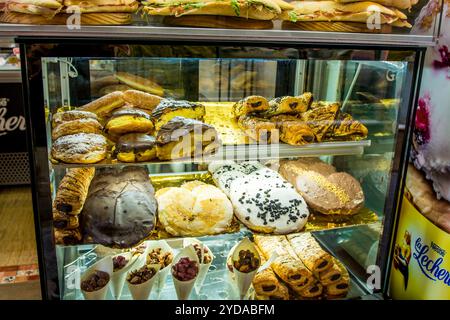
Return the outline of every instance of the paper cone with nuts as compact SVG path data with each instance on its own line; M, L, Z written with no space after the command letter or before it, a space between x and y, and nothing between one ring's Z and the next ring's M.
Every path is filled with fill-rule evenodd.
M245 297L254 277L256 274L261 263L261 259L257 250L253 242L251 242L248 238L244 238L233 250L231 256L233 269L233 273L235 278L235 282L241 299Z
M189 245L181 250L179 254L175 258L171 268L172 276L178 299L181 300L186 300L188 299L197 278L199 274L199 262L197 254L195 249L193 245Z
M198 257L199 261L199 273L194 287L198 295L200 291L206 277L207 273L209 269L212 264L214 258L215 258L212 252L207 245L206 245L199 240L194 238L186 238L183 242L183 248L189 245L193 245Z
M137 257L132 257L132 252L125 252L112 256L113 266L113 272L110 286L113 297L118 300L120 298L123 288L126 279L127 273L133 266L137 262Z
M134 300L148 300L149 297L154 284L158 277L157 274L160 268L159 264L148 265L144 264L137 269L133 270L128 273L126 278L128 287L131 294Z
M168 275L170 271L170 266L172 263L174 255L173 250L164 239L158 241L147 241L146 250L141 258L147 264L159 264L160 268L158 272L156 281L154 285L157 289L158 297L163 289Z
M80 282L80 288L85 300L105 300L107 293L108 289L108 285L111 280L112 275L113 271L113 264L111 256L107 256L97 262L87 269L81 277Z

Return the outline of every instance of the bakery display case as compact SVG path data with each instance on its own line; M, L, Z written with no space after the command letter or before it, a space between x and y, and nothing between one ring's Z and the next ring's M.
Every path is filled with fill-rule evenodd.
M80 40L19 38L23 63L33 176L33 195L44 298L52 299L262 299L363 299L374 294L385 293L384 274L390 258L390 241L405 163L405 157L417 86L420 80L423 48L411 46L379 47L326 46L319 44L272 43L268 40L258 42L256 34L246 44L238 40L198 42L194 40L140 41L84 39ZM374 289L367 283L369 266L380 267L381 286Z

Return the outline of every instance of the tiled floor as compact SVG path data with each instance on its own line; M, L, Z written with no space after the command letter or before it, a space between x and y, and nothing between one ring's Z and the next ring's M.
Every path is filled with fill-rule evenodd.
M24 265L16 266L0 267L0 284L9 283L16 283L39 279L39 274L38 265L34 264L30 265Z

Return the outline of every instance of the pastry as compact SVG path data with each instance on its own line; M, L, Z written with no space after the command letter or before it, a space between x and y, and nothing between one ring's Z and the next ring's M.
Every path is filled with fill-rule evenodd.
M325 135L329 129L333 124L339 110L340 106L339 104L335 103L329 105L312 109L302 114L301 119L311 128L315 135L317 142L322 142Z
M88 195L83 208L83 225L85 233L91 237L95 243L110 247L128 248L136 245L150 235L154 228L157 203L154 194L154 190L149 178L147 170L143 167L135 167L130 166L122 168L112 167L99 169L91 183Z
M165 160L194 157L199 157L214 153L220 144L217 132L215 128L202 122L178 116L173 118L162 126L157 133L156 139L157 145L157 155L160 160Z
M325 296L327 299L331 299L345 297L348 293L350 286L350 279L348 273L343 265L339 263L340 264L336 264L341 268L342 275L343 274L340 280L331 284L324 286L324 290Z
M85 167L81 168L75 168L69 169L59 184L53 204L53 216L74 215L78 215L81 211L84 204L91 181L94 177L95 171L95 167Z
M129 104L135 107L143 109L150 112L164 99L159 96L151 94L137 90L126 90L123 94L124 100Z
M123 93L121 91L117 91L106 95L91 102L79 108L78 110L87 111L92 112L96 114L100 117L104 118L110 115L112 111L125 105L125 101L123 97Z
M55 227L54 232L55 244L66 245L74 245L80 243L82 239L82 237L81 233L79 229L75 229L71 230L67 229L56 229Z
M266 259L270 259L276 253L278 256L271 265L271 267L277 275L279 277L292 288L299 290L305 288L315 280L311 272L305 266L300 259L298 259L284 236L263 236L255 235L254 238L256 244Z
M98 90L98 94L97 95L103 96L111 93L116 91L120 91L123 92L130 89L130 87L126 85L120 84L112 84L114 85L109 85L101 88L101 89ZM93 92L95 92L94 90Z
M289 290L287 286L281 282L279 282L279 284L278 288L274 291L267 295L260 295L256 294L256 299L259 300L289 300Z
M142 91L159 96L164 96L164 89L159 85L153 81L149 79L136 75L131 74L124 72L118 72L114 75L120 82L125 84L135 89Z
M156 158L156 139L152 136L146 134L138 133L129 133L121 136L113 149L113 157L122 162L142 162L149 161Z
M312 233L303 233L287 235L287 238L293 249L296 254L309 270L315 274L316 273L322 272L330 268L333 264L331 255L324 251L311 234Z
M144 112L134 108L126 107L113 112L110 119L108 121L105 126L105 132L114 135L122 135L128 133L150 133L153 129L153 124L148 114Z
M257 112L265 111L269 109L269 104L266 98L259 96L249 96L239 101L234 104L232 109L234 118L238 119L239 117Z
M305 202L301 196L296 192L292 185L283 180L278 173L267 168L255 171L249 175L245 175L232 179L234 173L227 173L228 180L224 181L225 189L230 184L229 192L231 200L235 209L235 213L238 219L249 228L257 232L283 234L298 231L302 229L306 223L309 213ZM217 170L215 174L217 180L220 181L222 177L217 177ZM234 170L236 175L241 175L238 171Z
M71 215L57 210L53 210L53 224L55 228L62 229L77 229L79 226L79 220L78 215Z
M57 160L67 163L78 163L87 164L96 163L106 158L107 142L104 136L98 134L84 133L79 133L77 134L62 136L54 141L52 147L52 157Z
M82 14L88 13L99 12L126 12L133 13L137 11L139 4L136 0L91 0L87 1L83 0L63 0L66 8L72 6L77 6ZM72 11L67 13L73 13Z
M75 134L80 133L84 133L101 134L103 128L99 122L95 119L89 118L79 119L68 121L61 122L57 126L53 128L52 133L52 139L55 140L63 136Z
M192 183L186 186L164 188L157 191L155 196L158 202L159 211L158 216L160 222L166 231L175 236L198 236L223 233L230 226L233 216L233 207L226 195L214 186L202 183L192 189Z
M299 119L292 116L280 115L269 118L275 124L277 129L279 129L279 137L281 141L287 143L291 145L302 145L314 142L315 138L315 135L312 129L304 122Z
M52 127L54 128L60 124L64 122L82 119L91 119L98 120L98 118L96 114L91 112L78 110L69 110L71 111L58 112L52 115Z
M252 283L257 296L270 296L275 295L279 291L280 283L274 272L270 266L262 271L258 271L253 279ZM267 261L261 251L257 248L260 255L261 261L261 265L264 265Z
M336 283L340 281L344 278L349 276L348 272L344 266L336 259L332 258L332 267L319 273L317 276L320 282L323 286L328 286Z
M181 117L198 120L202 121L205 114L205 109L204 105L197 103L181 100L164 99L160 102L152 112L151 116L154 122L155 128L158 131L165 124L175 117Z
M269 101L269 109L259 114L264 117L270 117L282 114L297 114L305 112L309 107L312 101L312 95L309 91L299 96L288 96L278 97L273 99Z
M317 281L313 281L313 282L304 288L295 292L299 295L301 299L315 299L319 298L322 294L323 290L323 285L319 282Z
M366 127L360 122L353 119L351 115L344 113L339 113L333 124L329 129L325 135L325 140L359 140L364 139L368 136L368 131Z
M7 12L0 13L0 22L5 23L39 25L65 25L69 19L73 18L73 14L57 14L50 19L44 16L33 14L18 13L9 11ZM131 24L133 20L131 14L125 13L89 13L79 15L80 21L80 25L124 25Z
M278 129L276 129L276 125L272 122L266 119L258 117L251 115L244 115L239 116L238 121L239 126L249 137L258 142L265 143L278 142Z
M359 182L349 174L342 172L335 172L335 168L327 164L316 158L302 158L297 160L281 161L279 173L288 181L294 185L297 190L304 198L310 208L323 214L335 214L350 215L358 213L364 207L364 194Z

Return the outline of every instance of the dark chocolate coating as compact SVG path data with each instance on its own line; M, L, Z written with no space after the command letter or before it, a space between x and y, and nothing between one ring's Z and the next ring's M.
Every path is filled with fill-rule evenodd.
M172 119L161 127L157 134L156 141L159 145L163 145L174 141L178 141L180 137L190 134L193 130L201 130L202 133L208 130L216 130L213 126L209 125L197 120L177 116ZM214 139L210 139L210 141L214 141L218 139L217 132L215 132Z
M118 153L122 152L126 153L127 152L135 152L133 153L142 152L154 148L156 145L156 141L155 137L146 134L138 133L132 133L121 136L116 144L115 149L113 155L116 157Z
M110 120L111 119L123 116L127 116L142 117L148 120L150 120L150 116L145 112L135 108L130 108L126 107L128 108L122 108L112 113Z
M148 236L154 228L157 209L157 204L154 194L154 189L148 176L148 171L143 167L129 167L121 168L109 168L99 169L91 183L86 201L83 208L83 220L84 232L93 239L95 243L101 244L109 247L128 248L138 244Z
M169 112L174 111L181 109L192 109L199 108L199 107L204 109L204 106L198 103L190 102L191 101L182 100L164 99L158 104L151 114L152 118L158 119L159 118L164 114Z

